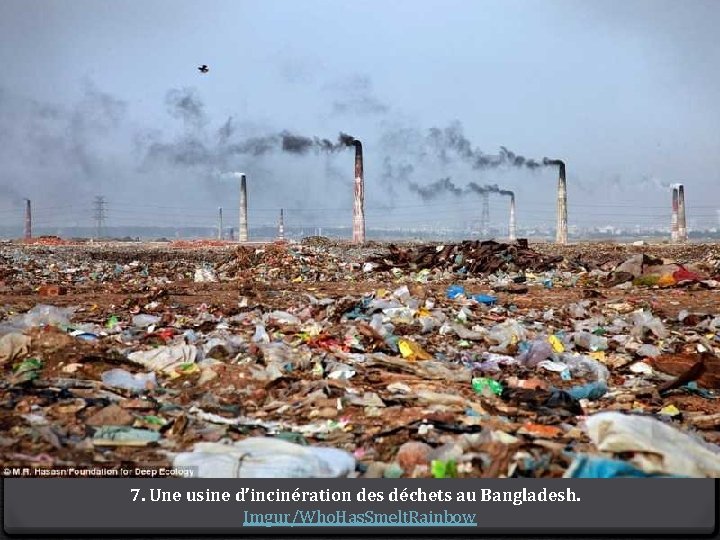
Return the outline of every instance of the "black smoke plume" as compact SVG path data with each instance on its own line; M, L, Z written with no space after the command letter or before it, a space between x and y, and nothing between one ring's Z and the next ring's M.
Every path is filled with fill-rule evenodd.
M186 132L173 141L149 141L146 148L145 157L145 165L159 160L185 167L196 166L223 169L229 166L234 156L246 156L257 157L276 152L281 152L298 155L304 155L310 152L321 153L332 153L339 152L354 144L355 139L351 136L341 132L335 141L324 138L303 136L286 131L268 135L235 140L235 126L231 117L218 129L214 138L208 135L204 128L208 123L203 102L192 88L170 89L165 99L169 114L173 117L184 121Z
M420 195L423 200L430 200L447 193L456 196L460 196L463 194L463 190L454 184L449 177L441 179L426 186L421 186L416 183L412 182L409 183L410 190Z
M499 188L497 184L491 185L486 185L482 186L474 182L470 182L464 191L467 193L476 193L480 194L497 193L501 193L501 189Z

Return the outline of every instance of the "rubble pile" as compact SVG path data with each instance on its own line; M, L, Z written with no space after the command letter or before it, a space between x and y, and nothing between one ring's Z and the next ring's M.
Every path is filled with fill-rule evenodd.
M675 262L656 246L652 254L619 253L611 260L590 244L562 254L523 243L465 242L448 246L360 247L282 243L238 247L214 246L170 249L147 246L0 247L0 461L8 466L198 465L201 476L214 477L720 477L720 318L717 281L705 255Z
M284 279L297 282L306 281L325 281L338 278L336 274L342 270L349 269L351 265L343 261L338 257L326 251L320 247L314 247L303 245L289 245L283 242L277 242L259 247L239 246L228 261L219 266L220 271L232 277L242 277L255 276L274 279Z
M412 248L404 248L393 245L389 245L389 254L373 257L368 260L375 271L386 271L395 268L416 270L431 269L449 270L463 274L474 275L502 271L506 272L523 270L542 271L553 269L563 260L562 256L544 256L529 247L527 241L521 240L513 244L508 244L491 241L465 241L459 244L437 245L425 245Z

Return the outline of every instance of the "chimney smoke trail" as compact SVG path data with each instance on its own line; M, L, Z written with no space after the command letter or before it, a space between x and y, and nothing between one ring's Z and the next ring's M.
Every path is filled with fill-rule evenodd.
M278 240L283 241L284 239L284 213L283 209L280 209L280 214L278 226Z
M421 186L414 182L410 182L409 185L410 190L418 193L423 200L430 200L446 192L456 196L460 196L463 194L463 190L457 186L451 181L450 177L446 177L441 179L426 186Z

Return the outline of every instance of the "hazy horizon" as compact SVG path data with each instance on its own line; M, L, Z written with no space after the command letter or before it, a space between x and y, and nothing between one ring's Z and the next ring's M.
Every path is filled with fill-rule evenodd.
M284 152L271 142L283 132L335 141L341 131L361 139L365 150L367 228L461 227L480 218L480 196L463 191L471 182L516 192L520 227L554 226L557 170L553 167L493 166L477 157L501 155L502 146L529 159L560 158L567 162L569 226L665 226L670 220L670 183L685 183L689 226L717 226L720 132L720 74L713 68L720 59L715 27L720 10L718 2L623 1L577 3L569 0L387 3L371 1L353 4L311 0L299 4L239 1L69 1L7 0L0 5L0 58L5 66L0 85L0 226L15 226L22 221L23 197L33 199L34 227L92 226L93 197L103 195L108 205L107 226L214 226L220 205L229 224L237 220L237 183L222 174L241 170L248 175L250 226L275 222L279 208L286 208L292 225L350 226L353 163L351 150ZM506 222L507 198L491 194L491 223ZM460 191L429 188L445 178ZM196 70L201 63L210 66L207 75Z

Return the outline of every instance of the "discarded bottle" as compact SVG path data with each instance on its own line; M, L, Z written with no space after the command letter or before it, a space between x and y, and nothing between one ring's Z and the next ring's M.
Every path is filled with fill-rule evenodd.
M484 378L473 378L472 383L473 390L477 393L481 395L486 395L488 392L492 394L498 395L502 395L502 384L495 380L482 377Z
M608 346L607 338L587 332L579 332L574 335L574 343L578 346L586 350L594 352L599 351L606 350Z

